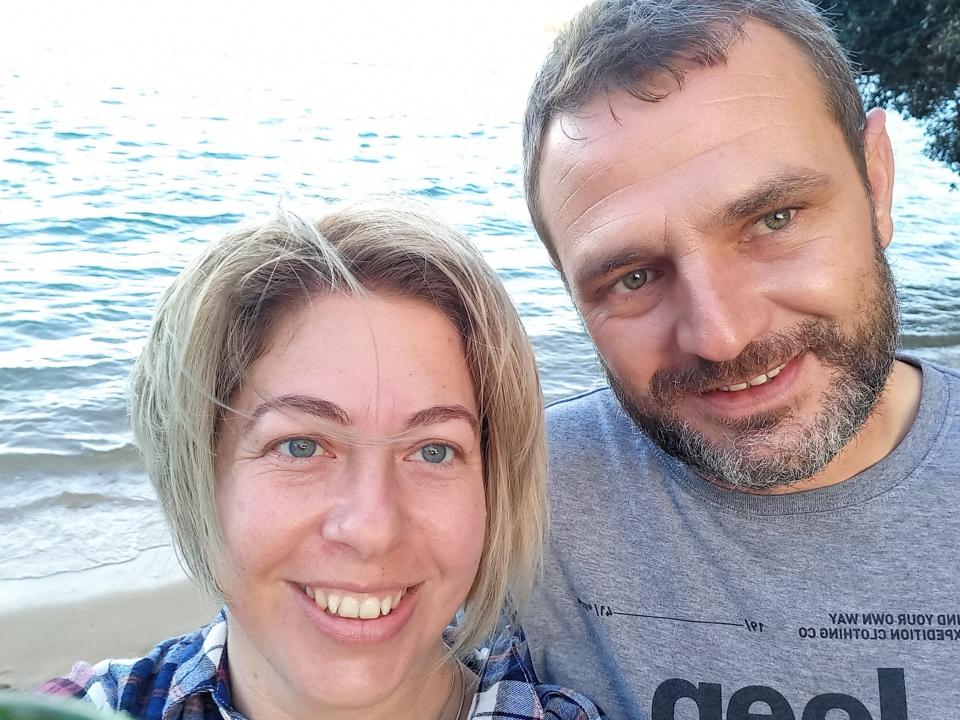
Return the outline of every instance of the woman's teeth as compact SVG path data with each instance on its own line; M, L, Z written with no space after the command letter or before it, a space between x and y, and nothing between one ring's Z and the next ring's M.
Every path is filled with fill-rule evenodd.
M738 392L746 389L750 387L758 386L764 384L779 374L786 364L786 362L744 382L725 386L718 387L717 389L724 392Z
M333 589L304 587L303 591L322 609L331 614L346 618L373 619L387 615L396 608L407 589L403 588L392 592L386 592L377 595L369 594L355 594Z

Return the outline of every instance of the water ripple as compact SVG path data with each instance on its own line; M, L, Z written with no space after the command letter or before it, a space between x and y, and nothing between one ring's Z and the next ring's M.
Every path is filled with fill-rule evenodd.
M13 510L0 520L0 552L5 568L66 567L87 562L72 550L82 546L102 562L125 540L135 547L166 536L158 512L129 498L152 497L132 444L125 412L127 374L147 331L154 301L173 276L212 238L273 211L279 201L312 214L331 202L381 192L408 193L427 203L469 235L502 276L536 348L546 397L551 400L603 382L595 352L549 259L530 226L522 191L518 107L523 95L503 92L521 74L514 71L480 76L467 93L439 69L437 77L384 64L316 62L308 84L291 73L259 78L245 71L234 77L200 73L173 84L148 71L157 64L149 62L121 64L107 72L75 72L58 84L32 66L9 66L0 71L0 145L4 148L0 190L0 479L5 485L0 507L27 510L21 523ZM903 346L927 357L960 366L960 195L948 189L956 177L920 156L923 139L916 127L891 116L888 123L898 152L897 231L890 253L903 308Z

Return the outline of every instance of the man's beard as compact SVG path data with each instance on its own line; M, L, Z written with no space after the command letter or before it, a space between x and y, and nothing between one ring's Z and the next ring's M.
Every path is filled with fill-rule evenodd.
M633 422L659 446L711 481L742 491L762 491L798 483L820 472L860 430L878 401L893 366L898 332L898 315L893 279L875 231L877 249L873 298L867 295L857 313L864 321L848 334L834 321L809 318L785 333L772 333L750 342L736 359L720 362L702 360L694 367L658 370L650 382L649 397L635 397L601 360L612 390ZM814 355L833 376L820 399L820 410L806 425L791 406L738 419L712 418L713 422L724 427L725 438L715 442L679 416L676 405L685 396L757 376L807 351Z

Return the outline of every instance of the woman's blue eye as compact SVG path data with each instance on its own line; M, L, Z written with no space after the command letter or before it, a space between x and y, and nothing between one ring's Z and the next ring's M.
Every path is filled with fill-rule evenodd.
M454 456L454 451L450 446L435 443L424 446L418 451L422 459L428 463L439 464L451 461Z
M294 438L280 443L277 447L278 451L294 458L302 459L312 457L317 453L319 446L317 442L308 438Z

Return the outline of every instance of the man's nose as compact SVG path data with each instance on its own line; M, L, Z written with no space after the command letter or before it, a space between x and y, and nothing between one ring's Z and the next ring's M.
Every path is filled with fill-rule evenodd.
M374 450L363 450L353 454L348 460L333 489L337 496L322 521L322 532L324 539L350 550L362 559L371 559L384 556L400 542L403 524L402 494L397 470L390 454Z
M678 278L675 288L674 306L676 310L676 343L682 352L713 362L729 361L738 357L749 342L762 335L769 329L769 309L762 292L751 275L748 261L722 252L713 253L701 252L686 256L677 266Z

